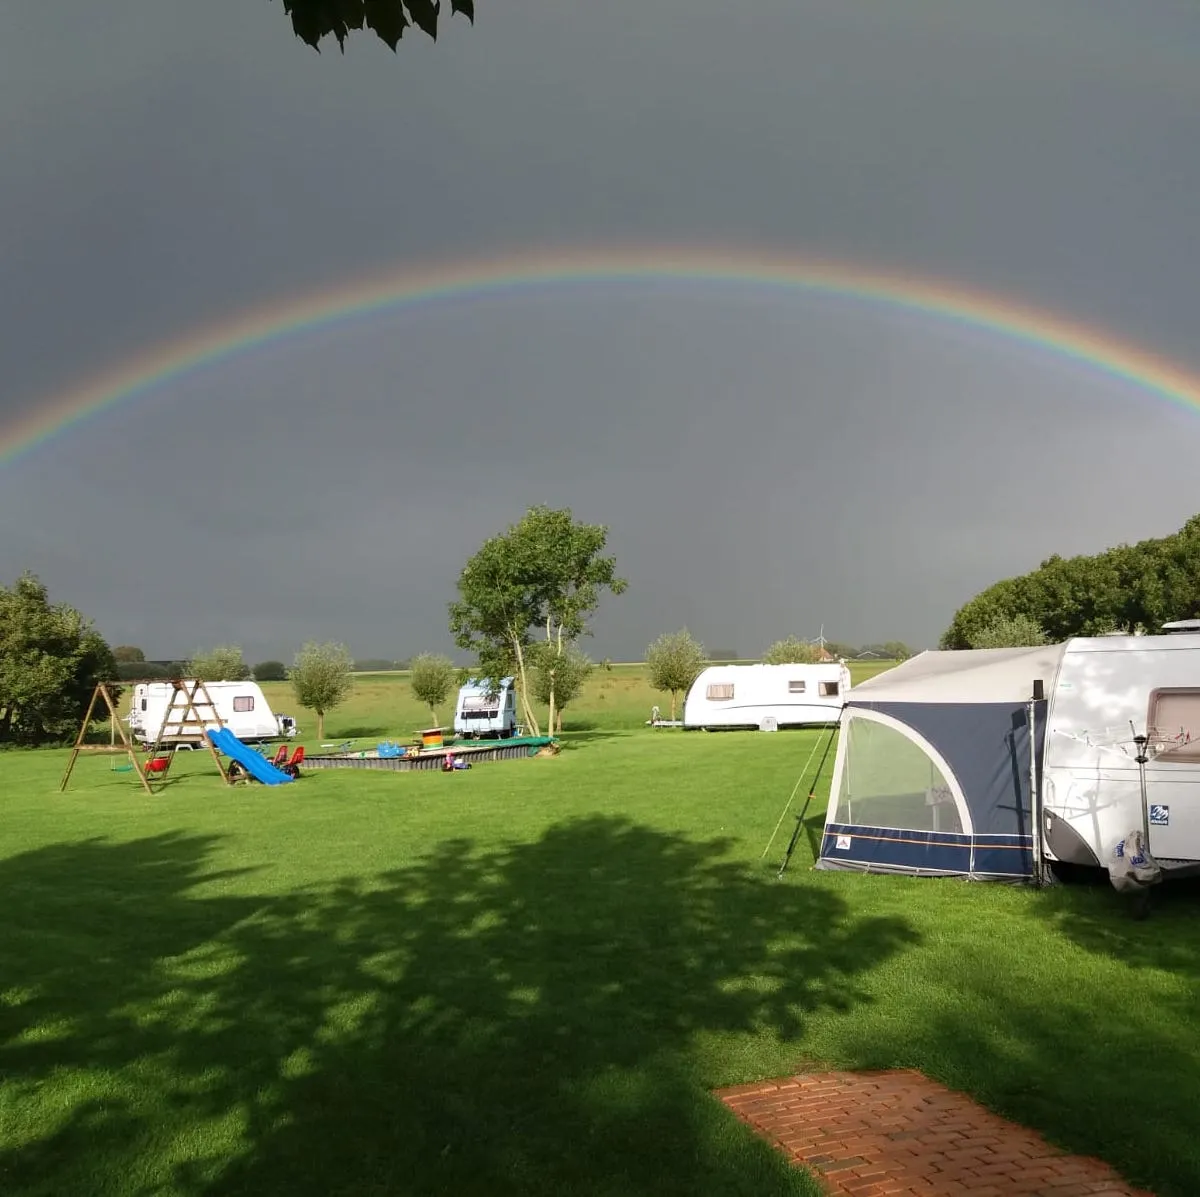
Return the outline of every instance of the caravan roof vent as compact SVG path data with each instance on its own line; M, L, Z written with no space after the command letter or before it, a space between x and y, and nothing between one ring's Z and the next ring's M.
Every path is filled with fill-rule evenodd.
M1200 619L1190 619L1164 623L1161 627L1161 631L1166 634L1196 633L1200 633Z

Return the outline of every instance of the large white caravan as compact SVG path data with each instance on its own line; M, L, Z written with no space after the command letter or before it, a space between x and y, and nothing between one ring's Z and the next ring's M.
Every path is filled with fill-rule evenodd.
M683 723L685 729L761 728L818 725L837 722L851 680L848 668L840 661L809 664L786 664L714 665L702 671L690 689L684 702Z
M275 715L259 685L253 681L212 681L204 684L217 715L225 727L246 744L280 738L294 738L298 731L294 718L286 715ZM150 682L134 685L128 726L135 737L147 745L154 742L174 697L178 692L171 682ZM180 700L176 700L172 717L184 710ZM201 706L197 712L203 717L210 716L213 712ZM205 726L220 729L216 719L211 719ZM202 702L203 692L196 695L198 704Z
M1108 866L1116 843L1143 823L1142 775L1137 737L1146 736L1144 773L1150 853L1165 872L1191 872L1200 868L1200 634L1186 633L1160 636L1128 636L1069 640L1048 697L1042 804L1047 856L1069 863Z
M1011 879L1030 878L1044 861L1107 870L1117 888L1125 887L1131 866L1167 876L1200 873L1200 624L1168 635L1083 637L1044 647L928 652L855 687L843 711L819 867Z

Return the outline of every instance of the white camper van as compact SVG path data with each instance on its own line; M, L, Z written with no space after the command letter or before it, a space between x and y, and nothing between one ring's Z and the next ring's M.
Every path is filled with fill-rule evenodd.
M259 685L253 681L208 681L204 686L221 721L237 738L249 744L279 738L294 738L299 731L292 716L274 714ZM152 682L137 684L133 689L129 726L135 737L146 744L152 744L158 734L173 698L178 692L170 682ZM186 698L181 697L175 704L180 716L186 708ZM200 706L199 713L203 718L211 713ZM203 703L203 692L196 694L197 703ZM214 720L206 725L216 728L218 723Z
M468 738L496 737L509 738L515 735L518 723L516 707L515 678L510 676L493 683L472 678L460 688L455 706L454 730L456 734Z
M833 723L837 721L851 682L849 669L840 660L813 664L785 664L717 665L702 670L685 698L683 721L684 729L779 728Z

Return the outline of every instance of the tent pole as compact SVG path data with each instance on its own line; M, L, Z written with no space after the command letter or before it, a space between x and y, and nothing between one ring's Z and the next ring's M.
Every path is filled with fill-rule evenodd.
M1029 748L1030 752L1029 767L1030 801L1031 818L1033 822L1033 878L1036 886L1044 885L1044 858L1042 848L1042 820L1041 797L1037 774L1036 745L1036 719L1037 705L1036 692L1039 687L1035 680L1034 691L1035 697L1031 698L1028 705Z
M815 773L807 796L801 811L796 817L796 825L777 875L777 879L781 879L789 861L803 828L803 821L808 808L814 797L819 778L830 748L839 728L844 707L839 712L838 719L831 727L828 739Z

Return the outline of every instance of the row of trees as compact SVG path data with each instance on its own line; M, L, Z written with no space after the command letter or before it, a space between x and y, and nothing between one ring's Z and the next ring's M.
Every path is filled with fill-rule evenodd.
M1196 617L1200 612L1200 516L1193 516L1177 533L1128 545L1120 545L1090 556L1051 556L1029 573L997 582L960 607L939 643L945 650L1056 642L1078 635L1101 635L1111 632L1154 632L1165 622Z
M595 666L579 646L603 593L621 594L628 587L606 550L607 528L576 521L569 510L537 506L504 532L488 539L464 566L457 583L458 598L449 605L449 627L457 645L477 658L474 669L460 671L448 658L426 653L412 661L414 693L436 713L467 673L489 680L515 675L523 721L535 735L542 731L535 704L547 709L547 730L560 730L562 710L576 697ZM943 648L956 649L1039 643L1115 631L1153 631L1165 621L1200 615L1200 515L1169 536L1116 547L1093 556L1051 557L1029 574L995 583L960 608L940 641ZM69 605L51 603L43 583L26 573L12 587L0 587L0 743L32 744L70 737L97 681L152 674L141 650L125 644L112 651L88 619ZM186 673L208 679L290 680L299 705L318 714L318 735L324 736L324 716L351 692L355 663L343 644L305 644L289 667L276 660L248 667L237 645L222 645L194 654L189 662L159 664L164 674ZM672 712L708 659L703 646L686 629L657 638L645 659L652 685L671 696ZM821 650L810 641L791 636L770 646L762 659L774 663L817 660ZM830 642L824 647L835 656L907 657L908 646L894 642L857 649Z

